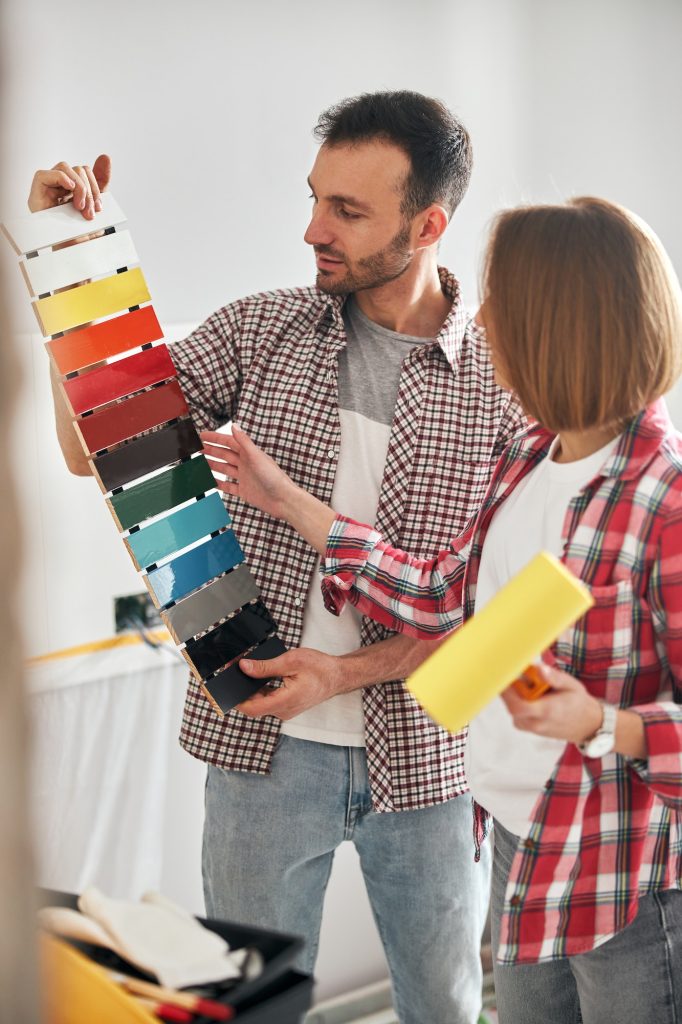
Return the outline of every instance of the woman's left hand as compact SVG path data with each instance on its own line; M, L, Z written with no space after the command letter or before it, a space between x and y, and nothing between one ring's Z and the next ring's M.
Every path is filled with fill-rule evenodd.
M603 711L599 701L589 693L581 682L567 673L542 663L540 670L552 689L543 696L534 700L525 700L511 686L502 693L502 698L511 714L516 728L544 736L579 744L594 735L602 723Z

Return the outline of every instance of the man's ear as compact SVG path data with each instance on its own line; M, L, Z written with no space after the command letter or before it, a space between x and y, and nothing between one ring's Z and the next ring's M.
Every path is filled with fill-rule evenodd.
M449 216L444 207L438 204L433 204L418 215L417 221L418 233L415 243L415 248L426 248L439 242L449 223Z

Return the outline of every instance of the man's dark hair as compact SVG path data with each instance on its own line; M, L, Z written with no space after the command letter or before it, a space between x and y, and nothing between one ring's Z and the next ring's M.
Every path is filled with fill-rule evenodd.
M376 140L387 141L401 148L411 160L411 171L405 183L402 209L405 215L411 216L435 202L442 204L451 215L464 196L469 183L472 165L472 148L469 134L461 122L438 100L410 91L385 91L363 94L343 100L322 113L314 130L316 141L330 145L359 143Z

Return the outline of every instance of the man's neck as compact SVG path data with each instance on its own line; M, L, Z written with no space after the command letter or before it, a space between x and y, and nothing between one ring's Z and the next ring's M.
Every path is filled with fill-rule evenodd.
M433 338L437 336L451 308L452 303L442 290L435 259L426 261L415 260L405 273L395 280L373 289L362 290L355 293L355 299L360 310L372 321L395 332L416 337Z

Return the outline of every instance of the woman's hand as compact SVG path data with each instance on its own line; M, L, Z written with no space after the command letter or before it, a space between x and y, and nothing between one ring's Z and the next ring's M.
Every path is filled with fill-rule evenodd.
M512 686L503 691L502 698L511 714L516 728L544 736L580 744L593 735L602 726L603 710L598 700L590 694L582 683L567 673L543 664L539 668L551 688L547 694L535 700L527 700L521 697Z
M233 423L231 435L206 431L201 433L205 453L212 471L225 479L217 479L217 486L223 493L239 498L278 519L286 519L288 511L299 489L275 461L254 443L243 430Z
M328 535L336 514L327 506L295 484L273 459L264 452L234 423L231 435L206 431L201 433L205 453L212 470L224 478L216 481L218 487L223 493L240 498L276 518L285 520L321 555L325 553Z

